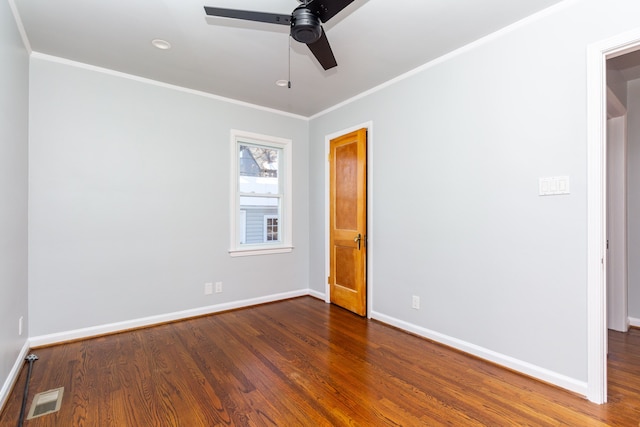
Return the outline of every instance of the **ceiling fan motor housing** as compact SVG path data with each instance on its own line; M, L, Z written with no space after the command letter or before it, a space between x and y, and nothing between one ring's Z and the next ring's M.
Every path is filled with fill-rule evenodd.
M308 9L303 6L300 6L294 10L292 14L291 25L291 35L296 41L307 44L315 42L321 37L322 33L321 22L319 18Z

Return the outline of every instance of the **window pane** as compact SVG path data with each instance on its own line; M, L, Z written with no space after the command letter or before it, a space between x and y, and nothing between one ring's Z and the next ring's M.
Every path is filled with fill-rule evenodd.
M264 237L266 242L279 241L278 217L270 216L265 216L265 235Z
M240 211L244 213L246 219L244 223L245 228L244 232L245 238L243 243L248 244L254 244L280 242L279 224L280 214L280 197L260 197L240 196Z
M268 147L239 144L239 192L244 193L271 194L280 194L278 176L280 150Z

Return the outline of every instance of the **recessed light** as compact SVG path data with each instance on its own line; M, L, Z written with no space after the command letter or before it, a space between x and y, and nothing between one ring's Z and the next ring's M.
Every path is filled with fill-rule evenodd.
M276 85L282 87L287 87L289 85L289 81L284 79L281 79L276 81Z
M162 50L167 50L171 48L171 44L167 41L162 39L155 39L151 42L154 47L155 47Z

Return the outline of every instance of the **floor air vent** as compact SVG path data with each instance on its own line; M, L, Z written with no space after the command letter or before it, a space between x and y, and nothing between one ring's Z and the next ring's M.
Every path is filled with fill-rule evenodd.
M36 394L34 397L27 419L35 418L44 415L56 412L60 409L64 388L65 387L54 389Z

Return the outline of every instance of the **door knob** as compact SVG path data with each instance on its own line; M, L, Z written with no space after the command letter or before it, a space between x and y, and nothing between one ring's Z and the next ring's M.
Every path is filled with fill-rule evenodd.
M355 241L358 245L358 250L360 250L361 246L361 237L362 237L360 233L354 238L354 243Z

